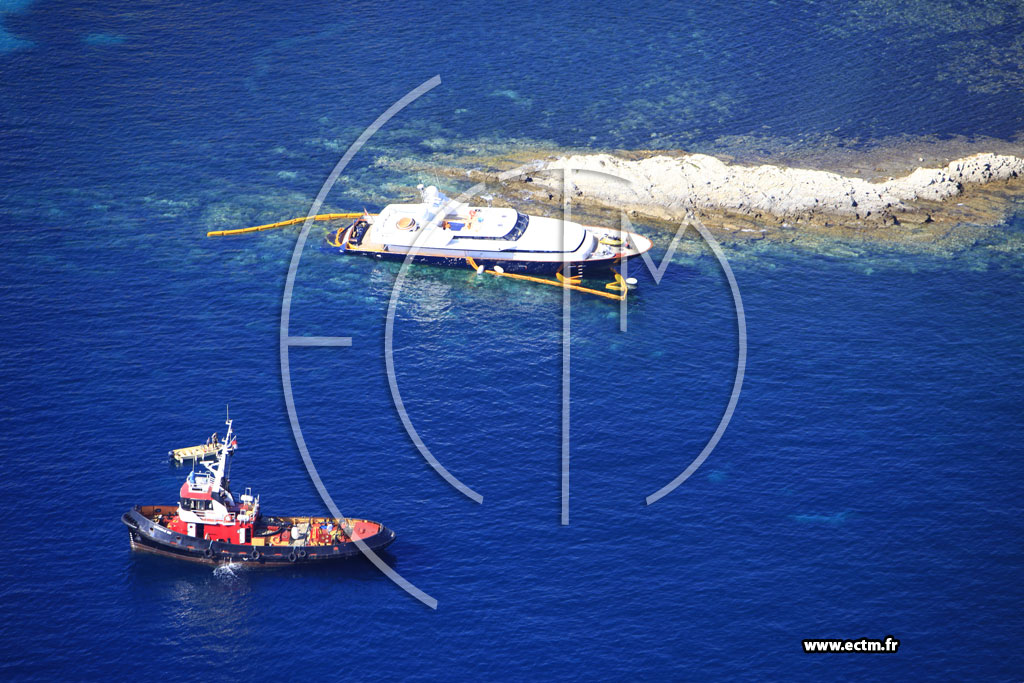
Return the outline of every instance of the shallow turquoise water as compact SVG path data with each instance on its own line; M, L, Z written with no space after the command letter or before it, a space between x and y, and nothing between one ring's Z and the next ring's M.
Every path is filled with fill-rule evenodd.
M2 500L10 543L0 585L4 675L32 678L156 678L193 670L233 676L418 678L524 676L820 679L826 676L1019 678L1021 493L1022 281L1018 259L982 247L949 260L864 249L856 257L816 255L766 245L729 251L747 313L750 364L735 418L719 447L691 480L652 507L642 500L677 474L704 447L728 399L736 355L736 320L723 275L707 252L678 256L659 286L642 272L624 335L608 302L573 296L571 524L559 525L560 293L453 271L412 269L403 288L395 339L397 377L413 422L446 467L485 496L479 507L450 489L416 454L390 401L382 357L384 317L396 268L321 253L315 228L298 272L291 329L294 334L353 336L351 349L294 349L291 360L298 412L314 461L344 513L381 519L399 534L388 560L440 603L436 613L420 606L362 561L333 571L219 571L130 554L119 517L132 503L169 500L183 476L163 455L216 429L228 401L242 442L232 479L261 491L268 511L321 511L291 438L281 390L277 340L281 297L294 231L227 240L205 239L206 227L233 227L303 214L332 165L367 124L406 91L439 72L444 84L399 115L359 154L327 200L331 208L378 207L416 179L374 161L545 139L559 145L712 147L725 136L840 137L854 144L899 134L1015 136L1024 110L1012 70L983 68L981 58L1010 44L1021 24L1013 4L987 3L987 12L940 4L721 4L713 8L553 9L429 7L315 6L280 14L252 7L137 5L128 10L41 3L4 15L4 30L26 44L0 55L2 212ZM890 633L904 642L896 656L813 657L800 651L802 637L881 638ZM980 59L950 62L961 43ZM1024 230L1019 212L1002 229Z

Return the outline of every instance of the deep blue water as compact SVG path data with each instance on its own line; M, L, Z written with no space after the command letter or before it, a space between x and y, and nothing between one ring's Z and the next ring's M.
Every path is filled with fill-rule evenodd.
M727 136L842 137L852 144L897 136L1015 136L1023 129L1024 96L1007 61L951 60L953 54L1003 55L1022 28L1015 4L825 3L728 3L690 7L449 7L358 3L272 10L246 5L76 7L41 2L4 15L0 44L0 254L3 342L0 346L0 493L7 543L0 571L0 673L18 678L336 677L433 679L463 677L818 679L840 677L1020 680L1023 658L1021 397L1024 390L1024 284L1018 256L980 247L953 259L864 251L855 257L818 256L775 247L729 249L747 313L750 360L737 412L721 444L691 480L652 507L642 502L697 456L729 398L737 348L735 316L723 274L707 252L678 256L659 286L644 272L623 334L609 302L573 297L571 520L559 525L561 293L457 272L412 268L403 288L394 342L399 385L417 430L448 469L485 496L478 506L451 489L416 453L390 401L383 357L384 318L396 268L319 252L322 227L314 228L297 277L291 329L294 334L352 336L349 349L293 349L291 362L299 420L319 471L344 513L383 520L399 534L387 560L440 603L435 612L412 600L362 560L332 570L226 571L130 553L119 517L133 503L171 501L183 475L163 455L219 429L229 401L241 444L232 479L261 491L268 512L322 511L292 439L282 396L277 340L282 290L295 232L283 231L236 239L206 239L204 230L301 215L344 150L395 99L438 72L444 84L400 113L354 161L327 201L332 208L377 207L417 180L374 160L540 140L568 146L709 148ZM801 638L880 638L892 634L903 642L897 655L805 655ZM1003 229L1024 231L1020 210Z

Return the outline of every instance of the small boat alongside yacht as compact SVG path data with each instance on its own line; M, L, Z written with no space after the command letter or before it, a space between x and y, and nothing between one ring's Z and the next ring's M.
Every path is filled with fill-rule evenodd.
M633 232L526 214L510 207L473 206L451 200L433 186L421 187L421 203L389 204L377 215L365 213L327 236L328 248L344 254L354 254L384 260L403 260L413 251L412 261L417 263L519 274L572 278L599 271L608 271L628 259L638 256L651 249L652 240Z

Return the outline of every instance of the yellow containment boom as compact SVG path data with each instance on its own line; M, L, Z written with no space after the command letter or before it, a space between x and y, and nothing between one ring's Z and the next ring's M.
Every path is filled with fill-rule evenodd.
M492 269L488 271L484 268L483 272L496 276L516 279L565 288L614 300L620 301L626 298L628 290L625 281L618 273L614 271L615 281L605 286L609 289L614 289L620 293L614 294L586 287L580 284L582 279L580 275L565 277L560 272L556 273L556 280L552 280L531 276L505 272ZM476 272L481 272L474 259L467 258L468 263Z
M207 237L218 236L224 236L256 232L283 227L300 223L305 222L308 217L300 217L274 223L238 229L214 231L208 231ZM377 214L370 214L362 212L356 212L354 213L339 213L321 214L312 216L313 220L322 221L351 218L358 218L364 216L372 216Z
M614 300L621 300L626 298L626 291L622 291L621 294L615 294L581 286L573 283L572 278L567 278L561 281L554 281L525 275L510 273L500 273L492 270L486 272L498 276L529 281L544 284L555 286L560 286L565 288Z

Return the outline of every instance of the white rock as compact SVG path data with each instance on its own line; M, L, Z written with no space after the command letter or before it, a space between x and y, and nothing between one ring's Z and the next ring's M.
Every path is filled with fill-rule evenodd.
M753 167L727 164L712 156L697 154L670 157L663 155L632 161L606 154L574 155L547 162L546 169L571 169L571 187L583 192L584 196L614 205L630 205L681 210L690 207L751 213L762 212L780 216L811 210L847 215L873 213L888 209L905 209L907 203L920 199L943 200L961 193L962 185L989 182L1024 175L1024 158L983 153L954 161L940 169L919 168L907 176L876 183L824 171L763 165ZM561 173L550 177L536 176L535 182L553 189L561 187Z

